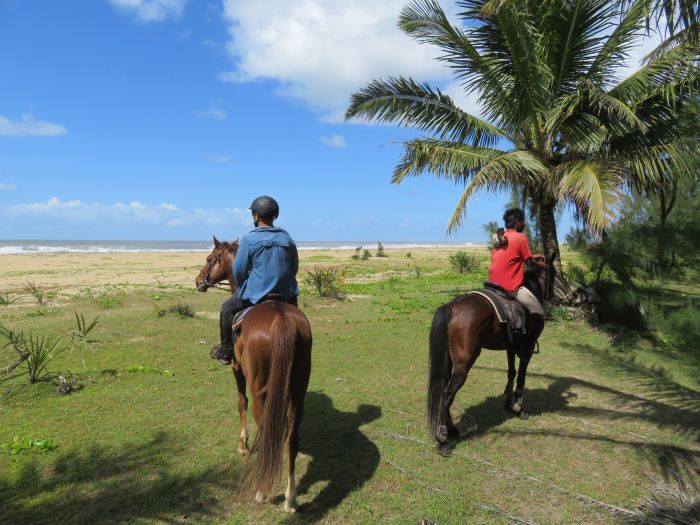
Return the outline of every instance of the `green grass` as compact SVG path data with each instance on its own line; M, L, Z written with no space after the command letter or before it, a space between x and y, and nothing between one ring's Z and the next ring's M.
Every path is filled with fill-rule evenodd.
M0 383L0 443L11 443L16 435L49 441L53 448L45 454L13 454L0 448L0 523L270 523L417 524L422 517L441 524L510 523L509 515L540 523L610 523L614 518L602 503L633 509L652 490L655 480L680 478L697 489L700 472L700 387L697 361L677 336L670 351L655 339L593 327L558 313L545 329L540 350L530 365L524 402L532 417L524 422L502 410L500 395L507 379L505 353L484 351L456 399L452 415L465 426L478 425L471 437L457 444L452 459L441 458L424 432L428 333L434 307L462 292L479 287L486 277L485 263L476 272L460 275L450 272L447 255L426 257L415 249L409 261L403 252L364 261L336 258L332 263L346 266L341 290L350 300L332 302L305 292L299 304L310 319L314 335L313 366L301 435L301 455L296 463L301 513L290 518L282 512L279 494L275 505L257 505L236 494L237 478L243 462L236 453L239 429L231 371L208 358L209 349L218 339L217 312L227 293L193 294L181 287L121 288L122 306L107 309L89 293L69 298L62 308L40 318L20 315L2 322L9 328L46 334L70 332L75 326L75 312L100 320L90 335L97 340L82 363L79 354L63 353L51 363L52 370L74 372L85 388L59 398L48 381L31 385L23 378ZM157 316L153 304L155 292L164 306L184 299L197 316L183 320L178 315ZM682 308L662 326L665 334L683 326L697 327L697 317ZM302 270L319 263L302 259ZM414 265L422 267L421 278L415 278Z

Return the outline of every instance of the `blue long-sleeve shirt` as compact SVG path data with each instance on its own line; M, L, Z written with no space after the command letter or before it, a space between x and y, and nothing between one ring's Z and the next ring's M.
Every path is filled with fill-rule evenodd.
M233 273L238 289L238 296L243 300L248 300L255 305L265 296L271 293L279 294L289 300L300 293L296 279L298 268L298 255L297 248L293 240L285 230L275 227L260 227L254 229L246 235L241 238L233 266Z

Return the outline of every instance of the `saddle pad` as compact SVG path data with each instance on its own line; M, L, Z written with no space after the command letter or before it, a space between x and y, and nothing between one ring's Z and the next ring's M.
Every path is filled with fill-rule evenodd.
M483 296L491 305L495 312L500 323L507 323L508 321L505 313L498 303L494 300L492 296L486 292L478 291L471 291L467 293L469 295L473 294Z
M243 319L247 312L253 308L253 306L249 306L235 315L233 321L233 329L234 331L240 329Z
M468 294L477 294L487 299L492 306L500 323L506 324L508 337L509 342L514 343L517 334L525 334L527 325L527 311L520 303L513 299L507 299L501 294L488 289L478 291L473 291Z

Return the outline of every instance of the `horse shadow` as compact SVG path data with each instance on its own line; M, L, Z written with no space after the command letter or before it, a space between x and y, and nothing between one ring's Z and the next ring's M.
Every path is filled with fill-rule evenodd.
M311 501L302 503L294 516L289 518L292 523L312 523L320 520L332 509L338 506L350 493L360 487L372 477L380 462L379 448L360 431L360 427L375 420L381 416L381 408L373 405L360 405L356 412L343 412L335 409L331 398L321 392L308 392L305 399L304 422L301 426L300 443L300 452L313 457L297 487L298 494L302 496L310 491L315 484L327 482L326 486Z

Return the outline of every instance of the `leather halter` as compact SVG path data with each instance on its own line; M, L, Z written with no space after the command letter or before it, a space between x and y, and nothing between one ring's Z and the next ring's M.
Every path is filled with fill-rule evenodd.
M202 281L198 287L198 291L202 291L206 290L210 288L216 288L225 289L230 286L230 283L226 281L211 282L209 279L210 274L217 262L223 265L222 259L224 254L224 250L220 247L216 251L216 255L209 261L206 272L204 276Z

